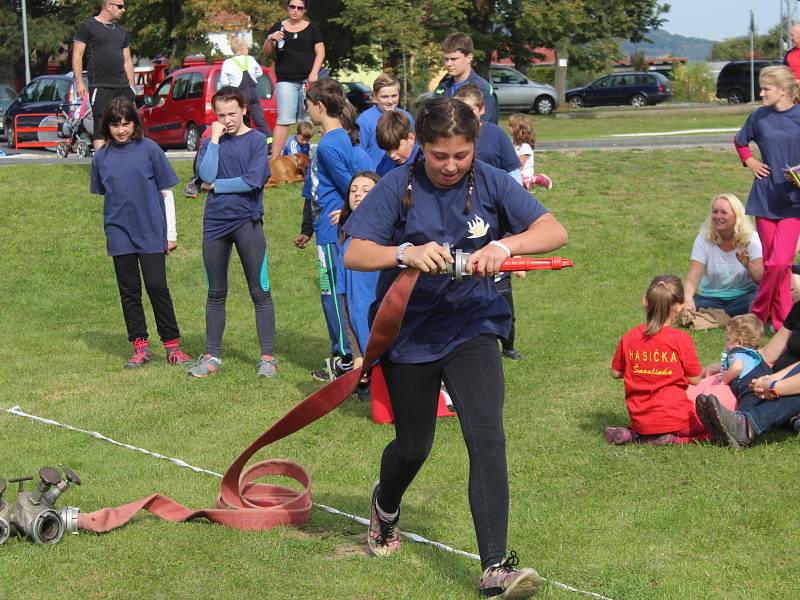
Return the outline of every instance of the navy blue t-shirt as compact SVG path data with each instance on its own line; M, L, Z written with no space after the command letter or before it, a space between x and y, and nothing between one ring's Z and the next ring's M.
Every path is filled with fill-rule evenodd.
M91 167L90 190L93 194L104 195L104 226L109 257L129 254L150 254L166 252L167 246L167 230L165 204L160 190L169 189L178 183L178 178L160 147L147 137L121 145L109 141L94 156Z
M476 144L476 157L484 162L509 173L520 169L520 160L512 143L501 127L488 122L482 122Z
M548 211L505 172L476 160L473 197L469 214L463 214L467 192L466 177L450 188L435 188L425 173L424 164L417 164L413 181L413 205L409 210L402 207L410 166L399 167L380 180L343 227L348 235L388 246L410 242L419 246L434 240L473 253L493 240L500 240L508 233L519 234ZM508 336L512 316L507 303L499 294L492 277L455 282L446 276L422 273L412 293L398 337L388 356L394 361L404 363L424 363L444 357L460 344L483 334ZM381 272L370 316L372 320L380 302L400 270L393 268Z
M748 199L746 209L747 215L776 219L800 217L800 189L785 179L782 169L800 164L800 106L794 105L789 110L777 111L771 107L761 107L750 114L744 125L735 135L736 144L743 146L754 140L760 150L763 162L770 167L770 176L760 179L754 179Z
M224 135L219 139L217 179L231 179L240 178L252 189L246 192L220 193L213 189L209 192L205 207L203 235L205 240L219 239L237 230L244 224L261 220L263 215L263 188L270 175L266 138L261 132L253 129L239 136ZM208 149L210 138L206 138L201 144L197 158L197 165L202 165L204 156Z
M378 174L382 177L397 167L412 164L419 150L419 145L415 143L411 153L406 161L402 165L398 165L395 161L390 158L388 154L384 153L383 157L375 169Z
M384 113L377 105L374 105L358 116L357 122L359 129L361 144L371 159L371 170L375 170L386 152L378 146L376 134L377 126L377 122ZM414 120L411 114L401 108L397 107L396 110L406 115L410 122L412 131L415 126Z

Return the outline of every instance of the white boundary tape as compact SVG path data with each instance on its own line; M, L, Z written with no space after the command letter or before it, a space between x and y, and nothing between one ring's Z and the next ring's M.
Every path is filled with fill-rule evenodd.
M23 411L17 405L3 410L12 415L29 419L43 424L50 425L85 434L108 443L160 459L166 460L180 467L187 468L195 472L211 475L218 478L223 478L222 474L192 465L180 459L170 457L135 446L117 441L98 432L79 428L50 419L30 414ZM403 536L413 541L433 546L444 551L463 556L473 560L480 561L480 556L453 548L442 543L431 540L410 532L400 532ZM542 579L563 590L576 593L599 600L613 600L597 593L579 589L560 582L542 577ZM342 516L359 523L368 526L368 520L319 503L313 503L317 507L330 513Z

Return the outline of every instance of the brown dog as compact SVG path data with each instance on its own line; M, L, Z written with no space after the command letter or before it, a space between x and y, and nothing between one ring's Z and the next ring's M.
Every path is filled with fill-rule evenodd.
M275 157L270 160L270 165L271 175L266 185L268 187L276 187L280 184L286 183L291 184L303 181L305 177L310 160L309 156L302 153Z

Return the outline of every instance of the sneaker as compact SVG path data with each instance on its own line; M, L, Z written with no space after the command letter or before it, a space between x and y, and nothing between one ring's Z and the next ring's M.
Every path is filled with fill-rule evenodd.
M795 415L797 416L792 417L789 422L790 427L795 434L800 434L800 415Z
M536 570L529 568L517 569L515 568L519 561L513 550L507 559L498 565L487 568L480 580L479 590L483 596L517 600L529 598L538 592L542 581Z
M367 542L368 552L373 556L380 557L384 557L389 555L400 549L401 543L401 539L399 530L397 526L399 519L399 515L391 522L384 521L380 516L377 510L377 495L379 488L379 481L376 481L373 488L371 507L371 514Z
M134 354L127 362L124 366L124 368L129 369L139 368L151 360L151 354L149 351L149 342L145 339L138 338L133 342L134 350Z
M270 378L274 377L277 373L277 366L276 362L274 358L266 359L262 357L258 365L257 369L258 377L266 377Z
M174 347L167 350L166 356L168 364L177 365L186 365L192 363L190 356L185 353L178 347Z
M504 356L512 360L522 360L522 356L514 347L509 349L505 349L501 352Z
M196 363L187 369L187 373L193 377L204 378L217 373L221 368L221 360L218 358L201 354Z
M621 445L636 442L639 436L635 431L625 427L606 427L604 430L604 436L606 443L614 445Z
M722 405L714 395L706 395L704 411L721 443L735 449L750 447L752 441L749 432L747 417L742 413L731 411Z
M371 402L371 399L370 385L368 381L366 384L359 383L354 392L354 394L359 401L366 402Z
M332 381L336 378L345 374L352 370L353 366L352 358L349 362L345 363L339 355L334 357L330 357L325 360L325 368L316 370L311 373L312 377L318 380L328 382Z
M640 444L657 446L670 445L678 444L678 438L675 434L669 433L664 434L644 435L639 436L637 442Z
M199 194L197 186L194 180L189 182L184 186L183 191L184 196L190 198L197 198Z
M699 419L710 436L712 441L718 444L725 444L724 440L724 436L717 427L716 420L712 417L713 409L707 395L699 394L695 400L695 407L697 415Z

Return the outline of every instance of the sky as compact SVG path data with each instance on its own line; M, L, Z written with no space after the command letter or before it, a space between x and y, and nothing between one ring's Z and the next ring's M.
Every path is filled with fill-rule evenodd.
M757 33L762 34L780 21L780 4L786 5L787 0L663 0L671 5L671 9L665 16L667 20L662 26L665 31L689 37L698 37L718 41L726 38L747 35L751 10L753 11ZM788 0L796 15L800 15L800 3L796 0Z

